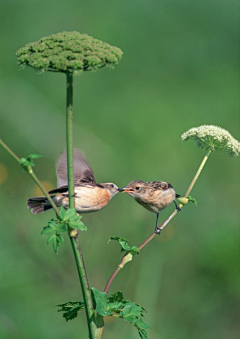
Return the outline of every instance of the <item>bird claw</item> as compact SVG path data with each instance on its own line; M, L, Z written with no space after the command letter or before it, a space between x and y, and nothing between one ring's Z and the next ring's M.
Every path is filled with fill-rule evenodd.
M161 229L157 227L156 226L154 233L158 235L162 234L161 233Z

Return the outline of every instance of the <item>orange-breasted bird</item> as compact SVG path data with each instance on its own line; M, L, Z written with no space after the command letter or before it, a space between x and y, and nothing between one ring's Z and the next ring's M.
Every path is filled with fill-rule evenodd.
M155 232L159 233L157 227L159 215L162 210L166 208L169 204L173 202L178 210L180 210L176 203L174 199L178 196L170 183L159 181L147 182L135 180L130 182L126 187L122 189L122 192L126 192L132 197L141 205L148 210L153 212L157 215L155 228Z
M105 183L97 184L94 176L93 171L88 163L81 153L75 148L73 153L74 159L74 186L75 208L78 213L86 213L100 210L108 204L111 199L121 190L113 183ZM58 188L48 192L55 203L58 207L62 206L67 209L69 206L68 181L67 168L67 162L66 153L63 153L58 159L56 171ZM52 208L46 197L32 197L27 200L27 207L30 208L33 214L37 214Z

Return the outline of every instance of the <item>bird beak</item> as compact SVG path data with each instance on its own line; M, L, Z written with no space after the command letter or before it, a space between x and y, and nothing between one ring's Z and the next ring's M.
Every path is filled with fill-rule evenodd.
M124 189L122 189L118 188L118 190L117 188L118 192L124 192Z
M122 193L126 193L131 191L133 190L126 187L121 190Z

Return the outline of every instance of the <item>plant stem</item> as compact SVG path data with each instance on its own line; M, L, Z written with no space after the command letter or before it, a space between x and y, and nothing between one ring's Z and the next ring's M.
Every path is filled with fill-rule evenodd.
M203 159L194 177L185 194L184 197L187 197L190 193L194 186L203 168L207 161L209 156L212 152L212 150L209 150ZM104 290L107 293L113 281L119 272L125 265L125 264L130 261L124 259L129 255L128 251L123 257L121 262L117 267L111 276ZM179 210L175 210L158 228L160 230L167 226L168 223L175 217ZM139 251L143 249L157 234L154 231L141 245L137 246ZM183 209L181 208L185 205L179 204L179 208Z
M3 148L19 163L20 162L20 158L6 145L2 139L0 139L0 143Z
M66 74L67 80L67 96L66 119L66 131L67 153L68 177L68 183L69 205L70 209L75 207L74 190L74 174L73 147L73 75L68 73ZM69 235L72 247L77 268L84 301L88 327L89 333L89 338L94 339L97 328L96 324L94 311L92 302L91 295L86 272L83 258L80 246L77 238L78 234L75 236L71 236L71 230L69 230Z
M28 171L28 172L35 182L39 187L42 191L50 203L52 207L56 213L58 216L59 214L59 210L57 206L55 204L51 197L48 193L44 188L39 180L33 171L31 167L30 167Z
M198 178L205 164L209 157L212 152L212 150L209 150L203 159L194 177L185 194L184 197L187 197L190 193Z
M32 178L41 190L48 200L57 215L59 214L59 211L56 205L49 194L48 193L45 189L36 175L33 170L31 166L26 167L28 168L24 167L24 168ZM0 139L0 143L5 150L19 163L20 163L21 158L20 158L4 143L2 139Z
M67 153L68 175L68 181L69 203L69 207L74 209L75 205L74 192L74 176L73 165L74 167L73 158L73 75L68 73L66 74L67 78L67 98L66 119L66 131L67 149Z
M108 281L108 282L104 290L104 292L108 293L108 291L115 277L119 272L125 265L127 263L131 261L133 257L133 255L132 254L127 252L123 257L120 263L115 270Z

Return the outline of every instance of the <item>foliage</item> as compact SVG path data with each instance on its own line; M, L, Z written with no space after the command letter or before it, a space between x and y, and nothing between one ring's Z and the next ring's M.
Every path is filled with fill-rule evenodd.
M78 215L75 208L70 208L66 210L61 206L59 215L54 219L51 219L41 233L42 234L48 235L48 237L47 244L52 243L55 253L58 253L59 248L60 244L64 241L63 238L60 233L66 232L70 229L69 228L73 229L75 228L81 231L85 231L87 230L87 226L81 221L82 216Z
M148 338L146 330L150 328L143 320L145 309L139 305L129 300L124 299L122 292L117 292L108 297L106 293L100 291L95 288L91 288L95 312L102 317L109 316L120 318L131 324L136 327L141 338L146 339ZM81 311L84 307L83 301L78 302L66 302L68 303L57 305L62 308L57 312L63 312L63 316L67 321L76 318L79 311Z
M111 236L109 240L109 241L114 240L118 241L119 245L120 243L121 248L121 252L126 251L132 254L133 255L138 254L139 252L138 248L136 247L138 246L129 246L128 241L127 239L116 236Z
M30 154L27 158L23 157L21 157L19 162L22 167L27 171L29 166L34 167L35 165L33 161L35 159L37 159L44 156L42 155L34 154Z

